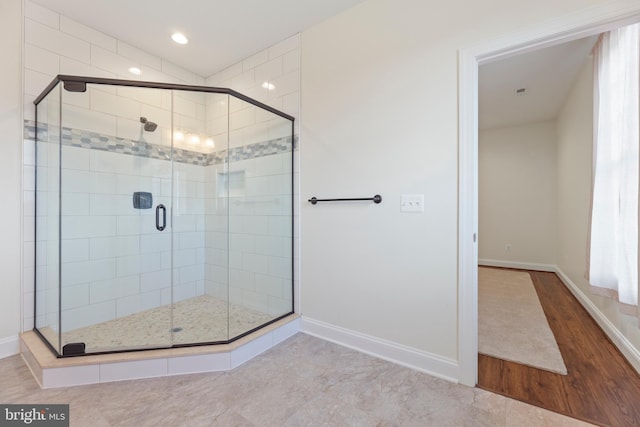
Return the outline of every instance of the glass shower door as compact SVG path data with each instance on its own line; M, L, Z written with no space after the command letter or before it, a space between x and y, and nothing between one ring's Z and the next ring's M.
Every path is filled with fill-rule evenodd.
M173 90L174 151L173 200L173 312L174 316L173 345L221 342L228 340L228 193L226 180L228 133L228 95L193 91Z
M170 95L159 89L109 86L89 83L84 92L62 91L62 142L60 161L60 175L61 307L62 353L67 348L77 351L77 344L85 344L85 353L171 346L172 328L172 245L170 217L172 185L172 152Z

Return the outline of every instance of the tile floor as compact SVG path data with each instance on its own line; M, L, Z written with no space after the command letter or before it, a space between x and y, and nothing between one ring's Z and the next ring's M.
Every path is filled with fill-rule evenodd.
M19 355L0 360L0 403L70 403L71 426L190 426L457 426L583 426L588 424L478 389L458 385L300 333L232 371L110 383L45 390L40 390Z
M154 348L180 344L226 341L270 321L276 317L207 295L203 295L178 302L170 306L162 306L98 324L73 330L63 333L63 345L72 342L85 342L87 353L136 348ZM52 343L57 343L58 338L56 332L49 328L40 328L40 332ZM173 327L179 328L179 332L171 333Z

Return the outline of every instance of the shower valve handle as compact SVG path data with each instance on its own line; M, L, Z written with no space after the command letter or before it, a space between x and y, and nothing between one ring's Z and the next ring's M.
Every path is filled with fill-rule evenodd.
M163 204L159 204L156 208L156 229L160 231L163 231L166 227L166 208ZM160 211L162 211L162 225L160 222Z

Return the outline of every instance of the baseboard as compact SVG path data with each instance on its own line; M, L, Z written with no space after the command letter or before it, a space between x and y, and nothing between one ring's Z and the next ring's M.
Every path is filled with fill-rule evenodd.
M588 312L609 338L625 357L638 373L640 373L640 352L633 345L620 331L580 289L558 266L555 272L569 290L578 300L581 304Z
M447 380L458 383L459 375L459 366L456 360L446 358L392 342L343 328L303 316L301 320L301 331L305 333L352 349L361 352Z
M538 271L552 272L556 272L556 266L551 264L532 263L511 261L498 260L486 259L478 259L478 265L482 266L495 267L500 267L518 269Z
M19 335L8 337L0 340L0 359L8 357L20 353L20 344Z

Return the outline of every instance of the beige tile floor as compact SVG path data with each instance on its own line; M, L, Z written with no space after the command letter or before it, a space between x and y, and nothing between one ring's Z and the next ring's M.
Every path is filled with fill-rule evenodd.
M582 426L587 424L485 391L455 384L300 333L232 371L227 372L190 375L44 390L40 389L18 355L0 360L0 403L70 403L71 426L226 426L484 426Z

